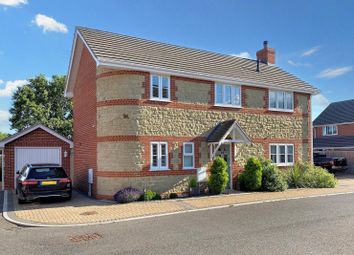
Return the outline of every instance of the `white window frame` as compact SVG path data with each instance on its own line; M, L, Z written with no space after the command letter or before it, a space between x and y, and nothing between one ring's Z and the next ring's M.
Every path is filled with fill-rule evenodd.
M333 136L338 135L338 126L336 125L327 125L322 127L322 132L323 136ZM331 133L327 132L327 128L331 130L332 131ZM334 127L335 129L336 132L334 134Z
M294 112L294 93L289 91L275 90L269 90L268 97L268 109L271 111L290 112ZM285 108L286 104L287 106L286 97L284 97L284 108L280 108L279 105L278 97L278 93L286 93L291 95L292 101L292 109L289 109ZM276 103L276 107L271 107L271 93L275 93L276 97L275 96Z
M170 77L168 76L156 74L151 74L150 77L150 100L169 102L170 102L171 94ZM163 98L162 95L163 93L162 78L167 78L168 82L168 98ZM154 76L158 77L158 83L159 95L158 97L154 97L153 94L153 78Z
M194 169L195 167L195 156L194 143L192 142L187 142L183 143L183 169ZM185 156L190 156L188 157L192 156L192 166L190 166L186 167L185 164ZM188 145L192 145L192 152L190 153L186 153L185 150L185 146Z
M269 158L271 161L271 150L272 146L276 146L276 161L278 162L271 162L274 164L278 166L293 166L295 162L295 145L293 144L269 144ZM280 151L279 147L281 146L285 146L285 163L277 163L280 162ZM288 155L289 157L288 150L288 146L292 146L293 150L292 156L293 160L293 162L288 162Z
M160 171L169 170L169 157L168 143L166 142L151 142L150 145L150 171ZM161 145L165 145L166 147L166 166L161 166ZM153 166L153 145L157 145L157 166Z
M238 108L242 108L242 86L240 85L232 84L228 84L220 83L216 82L215 84L214 82L214 105L217 106L225 107ZM233 104L232 102L234 101L233 98L233 92L232 94L233 88L238 88L240 92L239 95L239 104ZM225 101L225 91L226 87L231 87L231 100L231 104L226 104ZM222 86L222 99L223 103L218 103L217 100L217 86Z

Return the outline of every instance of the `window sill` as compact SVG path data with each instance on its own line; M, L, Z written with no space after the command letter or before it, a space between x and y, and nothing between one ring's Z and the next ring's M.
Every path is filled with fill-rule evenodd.
M280 109L272 108L267 109L270 111L279 112L294 113L294 110Z
M240 109L243 107L241 106L234 105L222 104L214 104L214 106L218 107L222 107L233 108Z
M167 102L168 103L173 102L169 99L165 99L153 98L148 99L151 101L163 102Z
M182 168L182 170L196 170L196 168L194 167L186 167Z
M330 136L328 137L333 136L337 136L339 134L325 134L322 136Z
M164 168L152 169L150 168L149 172L150 171L155 171L153 172L160 171L167 171L172 170L168 168Z
M275 165L279 167L283 167L294 166L294 163L280 163L276 164L278 163L272 163Z

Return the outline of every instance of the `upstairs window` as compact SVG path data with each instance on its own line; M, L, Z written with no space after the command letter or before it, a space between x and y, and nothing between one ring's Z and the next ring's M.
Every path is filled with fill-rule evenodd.
M336 125L329 125L325 126L322 128L323 136L327 136L338 135L338 130Z
M186 169L193 169L194 167L194 143L190 142L187 142L183 144L183 168Z
M169 101L170 99L170 81L169 77L165 76L153 75L151 75L150 98L154 100Z
M293 165L294 163L294 145L290 144L271 144L270 147L270 160L275 164L280 166L284 166Z
M168 168L168 144L165 142L152 142L151 145L151 170L167 170Z
M293 111L294 106L293 105L294 100L293 99L293 94L292 92L278 91L269 91L269 109L272 110L289 111Z
M215 105L219 106L236 107L241 107L241 87L236 85L220 84L216 84L215 87Z

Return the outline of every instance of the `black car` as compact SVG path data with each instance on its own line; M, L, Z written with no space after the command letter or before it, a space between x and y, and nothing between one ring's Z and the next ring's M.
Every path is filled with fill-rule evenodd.
M72 181L67 175L65 171L61 166L52 164L27 164L22 170L17 173L18 175L16 179L16 193L18 198L18 202L21 203L34 200L38 198L49 197L62 197L67 199L71 199L72 193Z
M348 167L346 158L342 157L331 157L324 155L326 154L314 153L314 165L319 166L326 169L330 172L334 173L337 171L343 171L347 169Z

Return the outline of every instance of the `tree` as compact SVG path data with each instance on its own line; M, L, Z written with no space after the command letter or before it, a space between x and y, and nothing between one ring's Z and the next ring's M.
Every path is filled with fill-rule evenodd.
M17 89L12 98L12 106L10 110L11 116L10 118L11 128L20 131L35 124L42 124L56 131L66 137L71 138L72 136L72 100L64 97L65 83L65 76L54 75L49 81L44 75L39 75L34 78L29 80L27 84Z
M9 135L6 133L0 132L0 141L8 137Z

